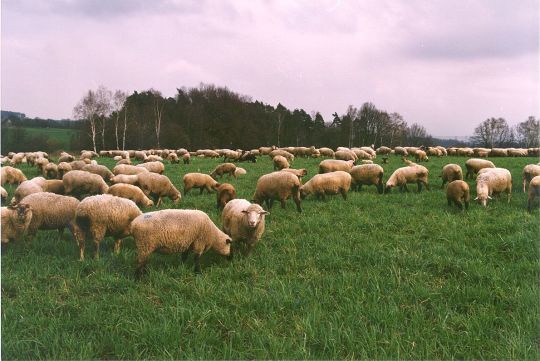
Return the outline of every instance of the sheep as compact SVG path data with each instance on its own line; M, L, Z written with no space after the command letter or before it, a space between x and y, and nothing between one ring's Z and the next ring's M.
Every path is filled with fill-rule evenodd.
M383 194L383 178L384 172L383 168L379 165L375 164L367 164L363 165L359 165L352 168L350 172L352 179L351 185L353 190L357 191L361 190L362 185L376 185L379 194Z
M535 198L540 196L540 175L532 178L529 184L528 197L527 208L529 213L532 212L532 208L533 202Z
M74 156L69 154L70 153L62 152L61 152L58 160L59 164L61 162L71 162L75 160L75 158Z
M146 163L149 162L162 162L163 160L163 158L157 155L153 155L153 154L148 156L142 161Z
M82 150L81 153L80 158L81 160L86 159L91 159L99 156L96 152L92 151Z
M331 195L340 193L345 201L347 198L347 193L351 186L352 177L348 172L342 171L329 172L331 173L318 174L313 177L300 188L300 195L302 199L311 194L315 195L317 199L321 198L324 200L327 194Z
M121 164L131 165L131 161L128 157L128 159L124 158L120 160L115 164L118 165L123 165Z
M6 207L1 207L0 215L1 223L1 243L4 244L14 241L20 240L24 235L32 218L32 210L28 205L22 204L18 204L16 205L10 205Z
M540 165L532 164L530 164L525 166L522 173L523 175L523 192L527 191L526 190L526 185L528 181L529 183L533 177L540 175Z
M219 177L222 178L224 174L228 174L228 179L232 175L236 178L235 174L236 166L235 164L231 163L223 163L219 165L210 173L211 178L217 179L217 176L221 176Z
M362 159L372 159L372 157L371 153L368 152L363 149L357 148L353 148L352 147L351 152L356 156L357 160ZM336 155L336 159L348 160L349 159L339 158Z
M3 203L7 200L8 196L8 194L6 190L2 187L0 185L0 190L1 202Z
M448 164L443 167L443 168L441 173L439 177L442 178L442 183L441 188L442 190L447 182L451 182L455 180L463 180L463 175L462 170L460 166L456 164Z
M79 247L80 261L84 260L85 239L91 238L95 245L94 257L99 260L99 244L105 236L110 236L115 238L114 252L119 253L122 239L130 235L130 225L134 219L142 213L134 202L128 199L114 196L107 194L102 194L88 197L81 201L76 208L75 219L76 226L74 234L75 234Z
M298 177L298 179L302 180L302 178L306 176L308 173L307 169L303 168L299 169L289 168L284 168L286 169L282 169L281 172L288 172L293 174Z
M418 187L418 192L422 192L421 191L423 183L429 191L428 177L429 171L424 166L418 165L413 166L408 166L399 168L395 170L386 183L385 193L388 193L394 186L399 186L401 191L408 191L407 186L408 183L417 183Z
M150 173L151 172L159 174L163 174L165 170L165 166L162 162L158 161L150 161L152 162L148 162L137 165L136 167L147 169Z
M234 173L235 174L235 178L239 177L238 176L247 174L246 170L244 168L238 167L237 167Z
M508 150L506 149L497 148L493 148L492 150L491 148L490 156L493 157L504 157L508 156Z
M230 256L231 238L217 227L205 212L197 210L188 210L169 209L142 214L134 219L130 227L130 232L134 238L137 250L137 261L136 274L137 278L144 274L148 258L156 249L169 253L182 253L182 260L186 259L190 251L194 252L195 273L201 273L200 257L206 250L211 249L224 256Z
M138 184L138 175L131 175L119 174L110 179L113 184L123 183L127 184L136 185Z
M176 150L176 154L179 156L182 156L187 153L188 154L189 154L188 150L184 148L178 148L180 149Z
M171 153L167 155L167 160L169 160L171 164L175 164L179 163L179 158L177 154L175 153Z
M135 159L140 161L144 161L147 157L146 153L142 151L135 151L134 157Z
M25 153L18 153L14 155L13 156L11 159L11 164L14 165L19 165L23 163L25 159Z
M468 209L469 204L470 200L470 192L468 184L462 180L452 180L448 185L446 193L447 200L448 206L451 206L453 202L459 209L463 210L463 204L465 205L465 209Z
M257 160L256 155L254 152L255 151L244 151L240 156L238 160L240 162L249 162L256 163ZM258 154L258 151L257 152Z
M509 203L511 198L512 182L511 174L506 168L491 168L487 169L483 169L478 175L476 179L477 189L477 197L474 199L479 201L482 206L486 207L488 199L492 199L490 195L502 193L503 191L507 193L507 202Z
M35 160L35 164L38 169L39 173L43 173L43 169L49 162L49 160L45 158L39 158Z
M107 194L109 194L131 200L141 207L150 207L154 205L154 202L147 197L139 187L130 184L120 183L109 187Z
M376 149L376 154L381 154L386 155L391 153L392 149L388 147L384 146L382 146Z
M268 209L271 208L275 199L279 200L282 208L285 208L285 201L292 196L297 208L297 212L302 212L300 196L299 190L301 185L299 178L290 172L278 171L260 177L257 182L255 192L252 199L261 206L264 201Z
M418 161L423 161L427 162L429 159L425 151L421 150L417 150L415 154L415 160Z
M272 151L276 149L276 147L274 146L270 147L261 147L258 149L261 156L262 155L269 155Z
M332 159L328 160L324 160L320 162L319 167L319 173L321 174L340 170L349 172L352 168L354 165L354 161L350 160L351 161L335 160Z
M149 170L143 167L141 167L129 165L121 164L123 165L118 165L113 168L113 174L116 175L122 174L129 175L135 175L147 172L149 172Z
M493 162L484 159L472 158L467 160L465 164L467 171L465 178L467 179L471 178L472 179L481 169L486 168L495 168L495 166Z
M82 160L73 161L69 163L71 166L72 170L82 170L82 168L88 164L91 164L91 160L86 158Z
M217 194L217 209L224 208L227 203L232 200L236 198L237 195L234 186L228 183L225 183L218 186L216 196Z
M358 158L358 156L353 152L349 150L338 150L340 151L336 151L334 155L336 160L347 161L351 161L356 162L356 161Z
M270 214L266 211L258 204L252 203L244 199L234 199L227 203L222 214L222 230L231 237L233 242L243 242L247 247L247 253L250 254L255 244L260 240L265 229L265 216Z
M2 186L6 183L12 185L16 183L20 184L21 183L27 180L27 179L23 172L20 170L16 168L9 166L5 166L0 168L0 185Z
M287 168L291 167L290 166L286 158L282 156L278 155L273 158L273 164L274 170L281 170Z
M55 179L51 180L45 180L45 182L42 186L43 191L57 194L61 195L65 194L65 190L64 188L63 181L58 179Z
M458 148L457 151L457 155L460 156L473 156L474 154L474 153L473 149L469 148Z
M285 157L288 161L290 161L294 160L294 155L291 153L285 150L281 149L274 149L276 150L272 150L269 154L270 158L273 159L273 157L277 156L278 155Z
M182 155L183 163L186 164L190 164L191 160L191 156L190 153L186 153Z
M98 175L103 178L104 181L111 181L111 180L114 176L114 175L106 166L95 164L89 164L84 166L81 170L84 171L94 174Z
M57 178L58 174L58 167L55 163L49 162L43 167L43 171L42 173L43 177L51 179L52 178L53 179Z
M102 194L106 193L108 189L108 185L106 184L101 176L86 171L78 170L72 170L64 175L62 179L64 186L65 194L81 197L85 194Z
M211 193L212 189L216 190L219 185L220 184L209 175L201 173L188 173L183 177L184 189L184 194L187 195L189 191L193 188L200 188L200 194L202 194L204 189L206 189L208 193Z
M58 229L61 236L65 227L73 230L76 209L79 203L77 199L73 197L60 195L48 192L40 192L38 193L30 194L21 201L20 204L28 205L32 210L32 217L27 230L28 239L30 240L34 237L38 230L45 230Z
M11 201L12 204L16 204L20 202L26 196L34 193L43 192L43 187L46 182L45 178L41 177L36 177L32 179L22 182L15 190L14 195Z
M60 179L68 172L72 170L73 170L71 164L66 162L60 162L58 165L58 176Z
M335 153L332 149L324 147L320 148L319 147L319 151L322 157L323 156L333 158L334 158L335 154Z
M156 207L160 206L162 202L162 197L168 196L176 205L180 201L181 195L179 191L175 188L173 184L167 176L162 175L150 172L146 172L138 175L138 185L146 195L152 197Z
M395 155L400 155L404 157L407 157L409 153L408 152L405 148L401 147L397 146L399 147L395 147L394 150L393 149Z

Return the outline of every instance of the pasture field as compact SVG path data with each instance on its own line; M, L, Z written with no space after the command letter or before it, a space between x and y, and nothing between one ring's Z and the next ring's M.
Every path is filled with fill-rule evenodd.
M432 158L425 165L430 171L431 191L401 193L397 190L380 196L373 185L350 195L346 202L339 195L320 202L310 197L302 202L304 213L298 214L291 199L283 211L277 202L266 219L266 232L250 256L237 255L231 263L210 251L202 257L202 275L194 275L192 257L184 264L179 255L151 255L147 276L140 281L133 279L136 254L132 238L127 238L119 255L112 255L113 239L102 242L101 259L78 262L78 248L68 232L60 239L56 231L40 232L32 243L20 242L8 245L2 253L2 358L10 359L378 359L540 359L539 210L526 213L526 194L521 191L521 172L525 164L538 162L537 158L491 158L496 165L510 169L513 176L513 196L509 205L504 197L490 202L486 210L473 202L467 212L448 207L438 174L445 163L458 163L464 168L465 157ZM248 175L232 181L240 198L251 199L258 177L273 170L269 157L261 157L256 164L244 163ZM215 195L192 193L183 197L177 207L202 209L220 226L220 213L216 210ZM194 171L209 172L222 160L194 159L191 165L167 165L166 173L180 189L183 174ZM309 169L308 179L316 172L319 159L296 159L293 167ZM403 162L396 156L385 167L385 180ZM36 170L23 167L28 176L37 176ZM113 160L99 158L99 162L112 167ZM470 181L473 199L476 195L474 180ZM91 255L93 245L87 244L87 255ZM174 207L167 198L163 207Z

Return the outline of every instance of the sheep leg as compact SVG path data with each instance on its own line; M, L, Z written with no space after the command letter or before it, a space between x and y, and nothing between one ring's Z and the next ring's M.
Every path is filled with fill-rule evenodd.
M417 185L418 187L417 192L420 193L422 189L422 183L421 181L417 181Z
M463 206L460 200L456 200L455 203L460 210L463 210Z
M146 272L146 265L148 257L149 254L144 253L146 254L142 254L138 255L137 260L137 264L135 274L136 279L139 280Z
M184 189L184 195L187 195L191 189L191 187L187 187L187 185Z
M446 184L446 180L443 180L442 182L441 189L444 189L444 185Z
M452 200L449 198L447 198L447 205L450 206L452 205Z
M284 209L285 209L286 205L286 203L285 199L280 199L281 208Z
M466 199L464 202L465 206L465 209L468 210L469 203Z
M274 199L266 199L267 207L269 209L271 209L272 208L274 203Z
M205 188L205 187L201 187L200 190L200 194L201 196L203 192Z
M187 259L189 255L190 249L185 250L187 251L182 252L181 256L182 262L186 262Z
M201 273L200 258L200 254L196 253L195 252L194 258L195 268L194 266L194 271L196 274L200 274Z
M345 189L341 189L340 191L342 196L344 200L347 200L347 191Z
M162 197L160 196L159 195L156 205L156 207L159 207L161 205L162 201Z
M430 187L428 182L426 182L428 181L424 182L424 184L427 190L430 191Z
M115 254L119 254L121 248L122 240L123 239L118 239L115 241L114 248L114 252Z
M96 239L94 239L95 250L94 253L94 258L97 260L99 260L99 249L100 241Z

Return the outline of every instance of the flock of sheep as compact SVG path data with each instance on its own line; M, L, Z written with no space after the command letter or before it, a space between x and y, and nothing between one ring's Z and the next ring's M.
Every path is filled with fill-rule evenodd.
M472 158L465 162L467 179L476 177L476 199L485 207L493 195L505 192L510 202L512 179L509 171L484 158L488 156L540 156L540 148L522 149L451 148L437 147L383 147L339 148L335 151L329 148L301 147L262 147L249 151L223 149L217 150L204 149L189 153L186 149L135 151L102 151L99 155L91 151L82 151L79 159L65 152L61 153L57 163L52 162L45 152L11 153L1 159L2 166L1 171L1 184L18 184L9 205L1 209L1 245L26 237L31 240L39 230L69 229L76 239L83 261L86 239L95 243L95 257L99 258L99 246L104 237L110 236L115 238L114 251L119 253L123 237L134 236L137 252L137 275L143 274L148 257L155 251L181 253L183 258L194 252L195 272L200 272L200 256L209 249L232 259L231 242L245 245L246 252L250 252L264 232L266 211L263 204L269 209L277 199L283 208L287 199L292 198L298 212L302 211L301 200L310 195L324 199L326 195L340 194L345 200L350 189L358 190L364 185L375 185L379 193L388 192L395 187L408 192L407 184L417 184L419 193L423 186L429 189L427 168L415 162L428 161L429 156L461 155ZM178 204L182 194L164 173L164 161L190 163L192 157L224 158L224 162L216 167L210 174L188 173L183 177L184 196L194 188L210 193L216 191L216 207L222 210L222 229L218 228L205 212L198 210L167 209L144 213L138 207L161 206L163 196ZM237 178L247 171L231 162L256 162L257 158L267 155L273 160L274 171L259 178L251 202L244 199L237 199L234 185L216 181L226 175ZM442 189L448 182L446 194L448 205L454 203L461 209L468 208L471 193L460 164L446 164L441 171ZM540 164L528 164L523 171L523 192L529 182L528 210L531 211L534 198L540 195ZM319 163L319 172L302 185L302 179L308 172L304 169L294 169L289 166L295 157L326 157ZM406 165L397 169L383 183L384 169L372 161L378 154L386 164L389 154L401 156ZM18 167L22 162L37 167L43 176L28 179ZM113 158L118 164L111 170L94 160L100 156ZM7 202L7 191L1 186L2 203ZM132 160L141 161L139 165L131 165ZM415 163L406 157L414 155Z

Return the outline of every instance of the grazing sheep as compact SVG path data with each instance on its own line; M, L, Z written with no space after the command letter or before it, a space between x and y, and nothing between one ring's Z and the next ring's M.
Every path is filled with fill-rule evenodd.
M41 177L36 177L32 179L22 182L15 190L14 195L11 201L12 204L16 204L20 202L23 198L29 195L34 193L43 192L43 188L46 183L45 178Z
M129 175L135 175L147 172L149 172L149 170L143 167L140 167L131 165L121 164L122 165L118 165L113 168L113 174L116 175L122 174Z
M470 198L470 192L468 184L462 180L452 180L448 185L446 193L447 201L449 206L451 206L452 202L460 209L463 209L463 204L465 205L465 209L468 209Z
M350 172L352 179L351 185L354 190L357 191L361 190L362 185L376 185L378 191L381 195L383 192L383 178L384 172L383 168L379 165L375 164L365 164L353 167Z
M289 172L283 171L277 171L260 177L257 182L255 192L252 199L261 206L264 201L268 209L271 208L275 199L279 200L282 208L285 208L285 201L292 196L297 208L297 212L301 212L301 203L299 191L301 183L297 176Z
M21 183L27 180L27 179L23 172L20 170L16 168L9 166L3 166L0 170L0 185L2 186L6 183L12 185L16 183Z
M200 188L200 194L202 194L204 189L206 189L208 193L211 193L213 189L215 190L220 184L209 175L201 173L188 173L183 177L184 189L184 194L187 195L189 191L193 188Z
M119 253L122 239L130 235L130 225L133 220L142 213L134 202L128 199L114 196L107 194L102 194L88 197L81 201L76 209L75 222L76 222L75 235L79 246L80 256L80 260L84 260L85 239L91 238L95 245L95 258L99 259L99 244L105 236L110 236L115 238L114 252Z
M463 175L462 170L460 166L456 164L448 164L443 167L441 174L438 176L442 178L442 183L441 188L442 190L447 182L451 182L455 180L463 180Z
M138 175L133 175L119 174L110 179L113 184L123 183L127 184L136 185L138 184Z
M71 162L75 160L75 158L74 156L69 154L70 153L62 152L61 151L58 161L59 163L64 162Z
M146 153L142 151L135 151L134 156L135 159L140 161L144 161L147 157Z
M528 212L532 212L532 207L535 197L540 197L540 176L536 176L531 179L531 180L529 184L528 197L528 201L527 206Z
M62 179L64 186L65 194L70 195L74 195L77 197L81 197L86 194L94 195L95 194L103 194L107 192L108 186L101 176L86 171L78 170L72 170L64 175Z
M168 209L143 214L134 219L130 227L137 249L137 261L136 276L140 277L144 272L148 257L156 250L168 253L182 253L182 259L186 259L190 250L194 253L195 273L201 273L200 257L206 250L211 249L224 256L230 256L231 237L219 230L206 213L198 210L188 210Z
M490 168L488 169L482 169L482 171L478 173L476 180L477 186L477 197L474 199L479 201L482 206L486 207L488 199L492 199L490 195L497 195L503 191L507 193L507 201L510 203L512 187L512 181L511 174L506 168Z
M66 162L60 162L58 165L58 176L60 180L67 172L73 170L71 164Z
M22 204L15 205L10 205L6 207L1 207L1 228L0 226L1 234L1 243L4 244L21 239L22 238L30 223L32 218L32 210L28 205Z
M273 159L273 157L277 156L278 155L285 157L288 161L290 161L294 160L294 155L291 153L285 150L281 149L274 149L276 150L272 150L269 154L270 158Z
M65 194L65 190L64 188L63 181L59 179L55 179L51 180L45 180L44 184L42 186L43 191L57 194L61 195Z
M60 195L48 192L40 192L29 195L22 200L20 204L29 206L32 210L32 218L27 230L27 234L30 241L34 237L38 230L46 230L57 229L61 235L65 227L73 230L76 209L79 203L77 199L73 197Z
M278 155L273 158L273 166L274 170L281 170L287 168L291 167L290 166L286 158L282 156Z
M256 155L253 151L244 151L240 156L238 160L240 162L249 162L256 163L257 160ZM258 154L258 151L257 152Z
M363 159L367 159L369 160L373 158L373 157L370 152L367 152L366 150L359 148L352 148L351 151L356 156L357 160ZM340 158L336 157L336 159L340 159L347 160L349 159Z
M414 155L415 155L415 160L418 161L423 161L427 162L429 160L428 156L425 151L421 150L417 150Z
M260 239L265 229L265 216L270 213L266 211L259 205L243 199L236 199L228 202L223 211L222 216L222 230L231 237L232 241L245 243L247 247L247 253L249 254L255 245Z
M237 167L235 171L235 178L239 177L238 176L247 174L247 173L245 169L240 167Z
M526 190L526 186L527 182L530 182L532 178L533 178L540 175L540 165L532 164L530 164L525 166L522 173L523 175L523 192L527 191Z
M16 166L22 164L25 160L25 153L18 153L14 155L13 156L11 159L11 164Z
M332 149L324 147L320 148L319 147L319 151L321 155L322 156L327 157L334 158L335 153Z
M71 165L71 169L74 170L82 170L84 166L88 165L86 164L91 164L91 160L86 158L82 160L73 161L69 163Z
M124 159L120 159L116 164L117 165L123 165L121 164L131 165L131 160L128 158L122 158Z
M399 147L394 147L394 151L393 149L395 155L400 155L404 157L407 157L409 153L408 152L405 148L401 147L397 146Z
M324 160L320 162L319 167L319 173L321 174L340 170L349 172L352 168L354 165L354 161L350 160L349 161L337 160L329 159L331 160Z
M150 161L152 162L148 162L137 165L136 167L144 168L151 172L159 174L163 174L165 170L165 166L162 162L158 161Z
M83 159L87 159L89 160L95 157L97 157L99 156L96 152L92 151L82 150L81 153L80 159L83 160Z
M385 192L387 193L394 187L399 186L401 191L408 191L407 186L408 183L417 183L418 187L418 192L421 192L422 184L424 184L428 190L430 189L428 183L428 177L429 171L424 167L420 165L416 165L412 166L408 166L399 168L395 170L386 183Z
M169 197L176 205L180 200L181 196L180 192L176 189L168 177L160 174L150 172L146 172L138 175L138 185L146 195L152 197L156 207L160 206L162 202L162 197Z
M43 173L43 169L49 162L49 160L45 158L39 158L34 161L36 162L34 162L39 172L40 173L42 174Z
M43 168L43 175L45 178L56 179L58 176L58 166L55 164L51 162L48 162Z
M232 175L236 178L235 174L236 166L235 164L231 163L223 163L219 165L210 173L211 178L217 179L217 175L221 178L222 178L224 174L228 174L228 179Z
M295 175L300 179L308 174L308 171L304 168L300 169L286 168L281 170L282 171L291 173Z
M2 187L0 185L0 191L1 201L3 204L7 200L8 194L6 190Z
M350 189L352 178L350 174L344 171L329 172L331 173L318 174L313 177L300 188L300 194L302 199L311 194L315 195L317 199L321 198L324 200L326 195L332 195L340 193L345 201L347 198L347 193Z
M179 163L179 158L177 154L175 153L171 153L167 155L167 160L169 160L171 164L175 164Z
M472 179L481 169L486 168L495 168L495 164L490 161L484 159L472 158L467 160L465 164L467 171L465 178L467 179L471 178Z
M160 164L163 160L163 158L157 155L153 155L153 154L148 156L142 161L146 163L149 162L160 162Z
M358 156L353 152L349 150L339 150L335 152L334 156L336 160L347 161L351 161L356 162L356 161L358 158Z
M376 154L380 154L385 155L390 154L392 150L391 148L384 146L382 146L376 149Z
M220 184L217 188L216 197L216 205L217 209L223 208L231 200L236 198L236 190L235 190L233 185L228 183L222 183L224 184Z
M96 174L103 178L103 180L107 181L111 181L111 180L114 176L114 175L106 166L95 164L88 164L83 167L82 170L85 171L95 174Z
M132 200L136 204L140 207L152 207L155 203L149 198L148 198L140 188L130 184L123 183L119 183L109 187L107 194Z
M191 156L190 153L186 153L182 155L183 163L186 164L190 164L191 160Z

